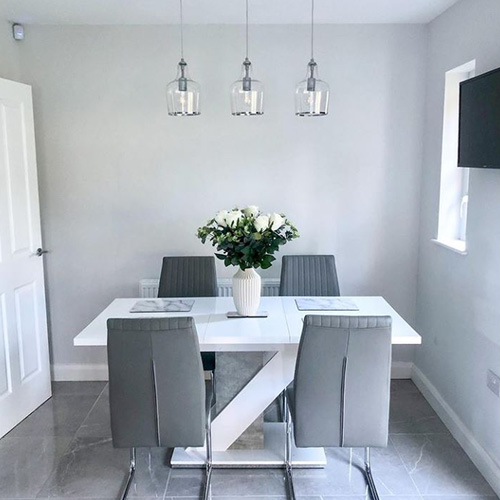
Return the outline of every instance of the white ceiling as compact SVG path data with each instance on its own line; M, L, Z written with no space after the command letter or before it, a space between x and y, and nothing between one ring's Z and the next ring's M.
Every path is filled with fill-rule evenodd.
M178 24L179 0L0 0L4 4L8 20L28 24L138 25L167 24ZM428 23L459 0L316 0L316 23ZM244 20L244 0L184 0L185 23L190 24L241 24ZM310 0L250 0L250 22L254 24L299 24L308 22L310 6Z

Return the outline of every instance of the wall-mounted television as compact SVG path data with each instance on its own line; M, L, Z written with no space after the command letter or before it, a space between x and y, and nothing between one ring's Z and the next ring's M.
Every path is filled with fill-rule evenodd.
M458 166L469 168L485 168L500 169L500 68L465 81L460 84L459 142Z

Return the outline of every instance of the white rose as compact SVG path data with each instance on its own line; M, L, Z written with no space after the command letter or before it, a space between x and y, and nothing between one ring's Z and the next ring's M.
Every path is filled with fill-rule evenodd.
M274 213L272 214L271 214L269 219L271 226L271 230L276 231L284 224L285 220L280 214Z
M243 209L243 211L244 215L249 217L254 216L252 217L257 217L259 213L259 209L257 206L251 205Z
M255 219L254 224L255 228L258 232L262 232L263 231L269 227L269 223L270 221L269 216L265 215L260 215Z
M221 226L225 227L227 226L226 219L225 219L227 215L229 212L226 210L222 210L217 213L215 217L215 221Z
M226 224L230 227L234 227L243 216L242 212L239 210L233 210L235 211L228 212L225 217Z

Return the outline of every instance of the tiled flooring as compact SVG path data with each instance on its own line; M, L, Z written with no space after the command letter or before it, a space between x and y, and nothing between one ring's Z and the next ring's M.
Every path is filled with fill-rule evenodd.
M113 449L111 445L107 388L104 382L54 383L54 396L0 441L0 499L32 499L37 498L70 499L116 499L128 468L128 450ZM413 384L409 381L393 381L389 447L383 450L373 450L372 465L380 495L384 498L404 500L494 500L496 496ZM362 464L360 450L327 449L328 465L324 470L298 470L294 473L296 492L303 500L367 500L366 484L360 468ZM128 495L130 499L198 497L202 482L202 472L198 470L170 470L166 464L168 453L163 449L141 449L138 453L138 465L135 480ZM228 500L242 497L266 500L285 500L284 476L280 470L214 470L212 482L213 499Z

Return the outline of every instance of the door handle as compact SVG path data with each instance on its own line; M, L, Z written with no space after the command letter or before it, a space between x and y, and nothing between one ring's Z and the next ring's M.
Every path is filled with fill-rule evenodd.
M44 254L48 253L48 251L41 248L37 248L35 255L40 257Z

